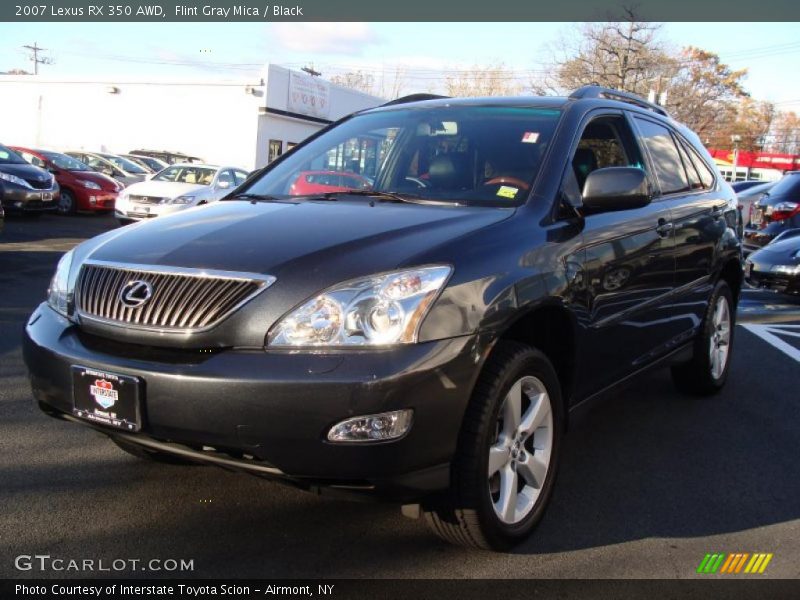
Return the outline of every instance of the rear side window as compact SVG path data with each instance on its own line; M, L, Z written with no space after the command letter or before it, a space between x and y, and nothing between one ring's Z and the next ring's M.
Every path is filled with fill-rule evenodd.
M652 160L654 170L660 184L661 190L664 195L688 191L690 188L680 155L673 136L667 128L651 121L635 117L645 145L648 150Z
M715 176L704 159L702 159L694 148L688 143L683 140L680 140L680 145L686 153L699 177L703 187L703 189L711 189L714 185ZM690 180L691 178L691 174L690 167L687 163L687 171L690 171Z

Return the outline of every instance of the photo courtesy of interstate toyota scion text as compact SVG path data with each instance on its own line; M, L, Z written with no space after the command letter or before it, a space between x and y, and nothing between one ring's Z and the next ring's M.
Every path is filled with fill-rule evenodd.
M732 356L736 308L742 283L741 219L733 190L722 179L698 137L658 106L630 94L588 85L565 97L454 99L419 93L350 115L309 138L213 202L122 227L84 242L62 256L45 300L29 317L24 335L24 356L36 401L46 414L101 431L123 450L143 459L172 463L217 465L314 491L370 497L402 505L405 516L423 517L435 533L454 544L505 550L530 536L552 496L571 413L631 378L658 366L670 367L676 391L697 396L717 393L725 385Z

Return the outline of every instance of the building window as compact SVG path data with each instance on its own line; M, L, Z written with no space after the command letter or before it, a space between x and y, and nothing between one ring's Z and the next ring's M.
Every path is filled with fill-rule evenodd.
M283 152L282 147L282 140L270 140L269 143L268 161L270 163L280 156L281 156Z

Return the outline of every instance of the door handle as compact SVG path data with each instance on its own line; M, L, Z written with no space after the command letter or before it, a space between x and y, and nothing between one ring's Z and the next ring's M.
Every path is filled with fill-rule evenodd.
M673 229L673 223L669 222L664 219L659 219L656 229L657 234L662 237L667 237Z

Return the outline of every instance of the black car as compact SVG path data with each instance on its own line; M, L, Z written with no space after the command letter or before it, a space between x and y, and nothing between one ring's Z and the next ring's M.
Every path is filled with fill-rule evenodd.
M800 295L800 228L784 232L765 247L749 255L745 264L746 281L751 287L770 289L780 293L795 295Z
M0 201L6 212L27 213L37 215L44 211L56 209L59 190L58 186L53 175L45 170L30 164L12 150L0 144Z
M783 177L752 205L749 223L745 229L743 238L744 252L748 254L765 246L783 232L793 229L800 228L800 171L789 171Z
M224 200L85 241L61 259L46 300L34 312L25 329L24 354L36 400L45 413L102 431L127 452L154 460L216 464L318 491L367 495L402 503L408 516L425 515L435 533L454 543L504 549L526 537L541 517L552 491L569 414L633 375L659 365L670 365L678 390L698 394L716 393L726 382L742 271L736 200L696 136L656 106L621 92L588 86L565 98L403 99L347 117L271 163ZM311 170L348 170L374 182L370 189L344 189L293 196L288 193L298 174Z

